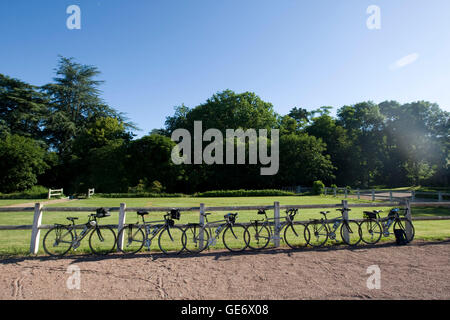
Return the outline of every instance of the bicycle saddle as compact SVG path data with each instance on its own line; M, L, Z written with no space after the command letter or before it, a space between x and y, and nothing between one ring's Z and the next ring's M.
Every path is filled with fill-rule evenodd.
M66 219L73 222L74 221L80 219L76 217L67 217Z
M203 216L211 215L211 213L202 213Z
M331 212L329 211L321 211L320 213L325 215Z
M143 210L139 210L138 212L137 210L137 214L141 216L148 215L149 213L148 212Z

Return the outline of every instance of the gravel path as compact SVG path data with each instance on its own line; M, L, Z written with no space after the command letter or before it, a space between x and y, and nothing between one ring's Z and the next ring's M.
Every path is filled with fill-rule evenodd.
M416 242L403 248L390 244L383 244L370 247L364 246L351 250L343 245L320 250L307 249L303 251L292 251L288 249L272 249L256 253L250 251L240 254L223 251L211 251L198 255L165 256L158 253L154 254L142 253L131 257L115 254L104 257L86 256L74 256L58 259L43 257L5 258L0 260L0 299L439 299L450 299L450 242ZM381 288L369 290L367 286L367 268L372 265L379 266L381 273ZM73 279L80 269L79 289ZM76 288L69 290L67 282ZM69 274L68 267L72 268Z

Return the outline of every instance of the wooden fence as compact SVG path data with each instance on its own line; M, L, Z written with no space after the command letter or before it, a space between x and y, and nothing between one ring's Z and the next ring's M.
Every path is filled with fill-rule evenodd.
M63 188L59 189L49 189L48 194L48 199L50 200L52 196L62 196L63 194Z
M424 196L438 202L443 202L446 198L450 197L450 193L440 192L426 192L411 190L383 190L367 189L363 190L359 189L353 190L349 190L345 188L330 188L326 187L324 190L324 195L344 195L345 198L347 198L351 195L357 197L357 199L361 199L361 197L369 199L373 201L380 200L391 201L401 201L407 199L411 201L415 201L419 198Z
M280 246L280 240L279 228L282 218L280 215L281 209L319 209L342 208L344 209L343 217L348 219L348 209L355 207L364 208L391 207L404 206L410 209L412 206L417 207L450 207L450 202L411 202L407 200L402 202L390 202L368 203L348 204L347 200L342 200L342 202L337 204L288 205L282 205L275 201L273 205L263 206L232 206L206 207L203 203L198 207L181 207L175 208L183 212L199 212L199 223L203 224L204 222L202 213L219 211L236 212L250 210L257 210L262 209L274 211L274 220L273 224L275 225L274 246ZM34 212L33 225L6 225L0 226L0 231L5 230L31 230L30 251L31 254L37 254L39 249L40 237L41 230L50 229L54 225L42 225L42 219L44 212L95 212L97 208L91 207L46 207L37 202L34 207L14 207L0 208L0 213L25 212ZM113 213L118 211L118 225L109 225L120 230L125 224L127 212L135 212L139 210L145 210L149 212L167 212L173 209L173 207L127 207L125 203L121 203L119 207L112 207L108 210ZM434 220L450 220L450 216L438 217L411 217L411 210L408 210L407 219L412 220L421 220L425 221ZM122 245L124 239L118 239L118 246ZM295 221L298 223L306 223L310 221ZM363 219L354 219L361 222ZM241 223L247 226L248 223Z

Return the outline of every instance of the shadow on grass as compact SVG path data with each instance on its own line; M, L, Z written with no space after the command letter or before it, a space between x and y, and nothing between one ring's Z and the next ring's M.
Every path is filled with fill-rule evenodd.
M400 247L392 242L383 242L378 244L372 245L365 244L352 247L342 244L329 245L319 248L305 247L298 249L292 249L288 247L274 248L269 248L262 250L247 250L240 252L231 252L225 249L213 250L215 249L205 251L199 254L188 253L184 251L179 254L165 254L161 252L143 252L136 254L132 254L128 255L120 253L114 253L107 255L77 254L73 254L62 257L38 256L0 256L0 265L5 264L17 264L24 261L54 261L65 260L73 264L84 262L92 262L109 260L124 259L128 260L137 259L149 259L153 261L161 259L185 259L203 257L209 257L215 260L226 259L236 256L271 255L284 254L291 256L297 253L320 252L325 252L347 250L354 252L379 248ZM450 239L439 241L420 241L414 242L408 245L410 247L419 247L446 244L450 243Z

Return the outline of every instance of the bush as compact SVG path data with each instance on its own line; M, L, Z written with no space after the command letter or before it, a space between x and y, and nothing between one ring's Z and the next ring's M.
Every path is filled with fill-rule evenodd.
M323 193L325 188L325 186L323 182L319 180L313 182L313 194L318 195Z
M0 199L46 199L48 195L48 188L41 186L33 186L31 189L20 192L5 194L0 193Z
M286 191L273 189L261 190L249 190L242 189L238 190L218 190L202 192L197 193L193 196L198 197L243 197L264 196L294 196L296 193Z
M333 189L337 189L338 188L336 184L332 184L330 187Z
M174 197L172 198L181 197L187 197L187 195L179 193L160 193L142 192L139 192L135 193L98 193L93 196L93 197L106 198L159 198Z
M165 188L163 186L159 181L153 181L149 189L150 192L153 193L159 193L163 192Z

